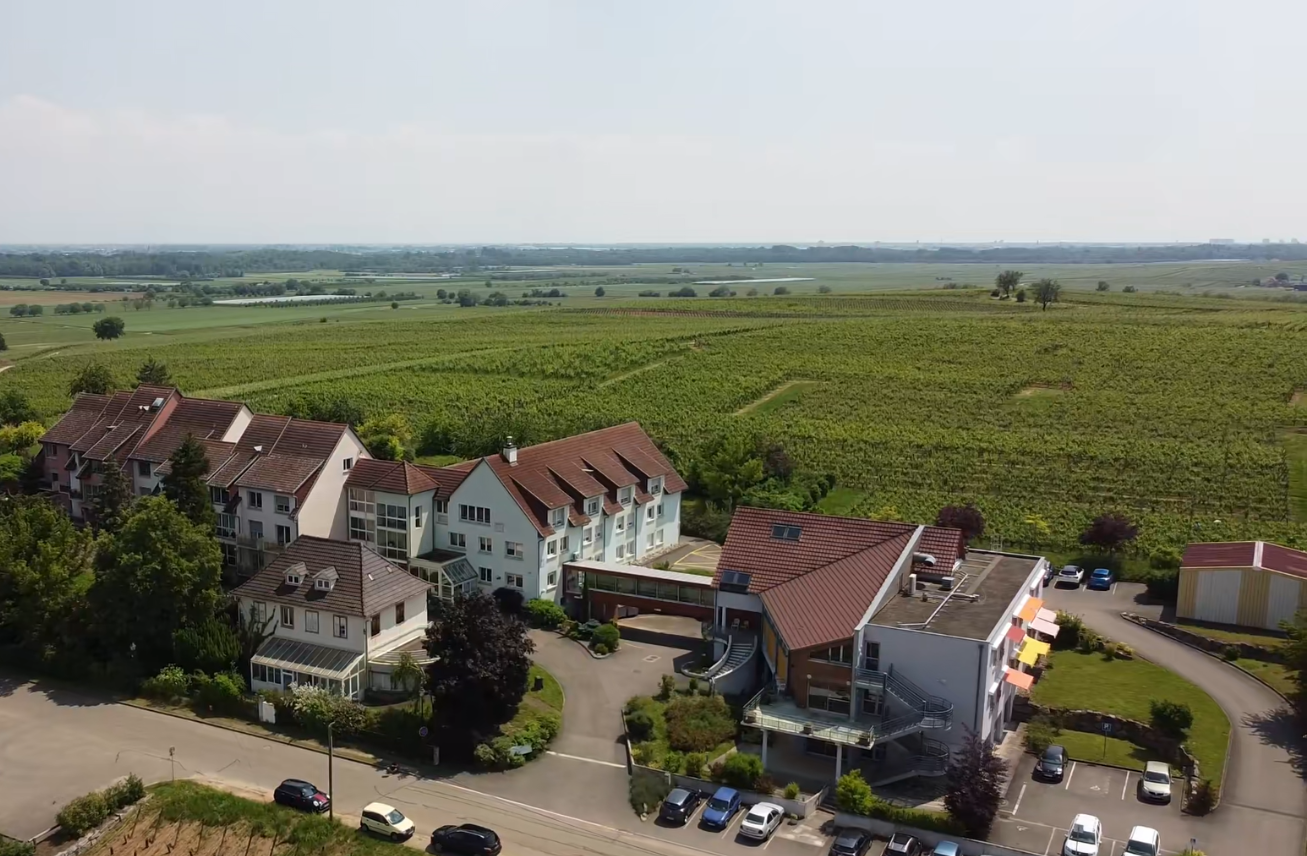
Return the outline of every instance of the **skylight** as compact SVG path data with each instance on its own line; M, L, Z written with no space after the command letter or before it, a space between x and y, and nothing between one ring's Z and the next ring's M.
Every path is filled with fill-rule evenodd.
M747 573L728 570L722 573L719 588L722 591L743 593L747 593L751 580L751 575Z
M798 542L801 535L801 527L782 524L774 524L772 528L772 538L779 540L791 541Z

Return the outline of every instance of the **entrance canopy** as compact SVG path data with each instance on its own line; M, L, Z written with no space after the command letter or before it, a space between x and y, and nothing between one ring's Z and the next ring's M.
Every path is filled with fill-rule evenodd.
M362 657L361 653L317 645L287 638L274 636L265 642L251 660L253 664L285 670L331 680L343 680L356 673Z

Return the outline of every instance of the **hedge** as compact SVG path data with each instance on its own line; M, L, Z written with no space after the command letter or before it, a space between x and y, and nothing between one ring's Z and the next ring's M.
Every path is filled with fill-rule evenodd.
M79 837L103 823L114 811L137 802L145 796L145 790L142 780L131 773L125 780L102 791L96 791L70 801L56 816L56 821L65 833Z

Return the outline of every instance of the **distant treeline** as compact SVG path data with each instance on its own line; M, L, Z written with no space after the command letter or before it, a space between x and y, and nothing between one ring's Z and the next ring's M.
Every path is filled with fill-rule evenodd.
M1307 244L1262 244L1240 245L1201 244L1168 246L1014 246L980 249L960 247L905 249L874 246L666 247L594 249L563 248L533 249L486 247L444 251L383 251L350 253L328 250L263 249L185 252L57 253L0 254L0 276L41 278L85 276L187 278L233 277L256 272L339 270L357 274L390 273L475 272L509 265L534 267L560 265L603 266L686 263L716 264L817 263L878 263L1117 264L1235 259L1248 260L1307 260Z

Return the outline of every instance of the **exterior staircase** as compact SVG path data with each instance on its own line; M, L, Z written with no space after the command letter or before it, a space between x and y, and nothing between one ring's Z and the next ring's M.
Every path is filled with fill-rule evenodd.
M892 744L891 755L884 764L879 764L869 772L868 783L874 787L880 787L918 776L935 777L946 775L949 763L950 753L947 744L937 740L921 737L918 746L910 747L899 744Z
M734 635L726 638L726 648L722 656L709 669L695 670L688 667L682 670L683 675L700 680L706 680L714 689L718 682L750 663L757 652L759 641L756 635Z
M951 729L953 714L953 704L944 698L930 695L905 677L895 673L892 668L887 672L859 669L856 674L858 685L863 688L878 689L887 700L892 699L900 706L908 708L908 713L891 718L882 719L880 726L875 729L878 738L894 738L925 729Z

